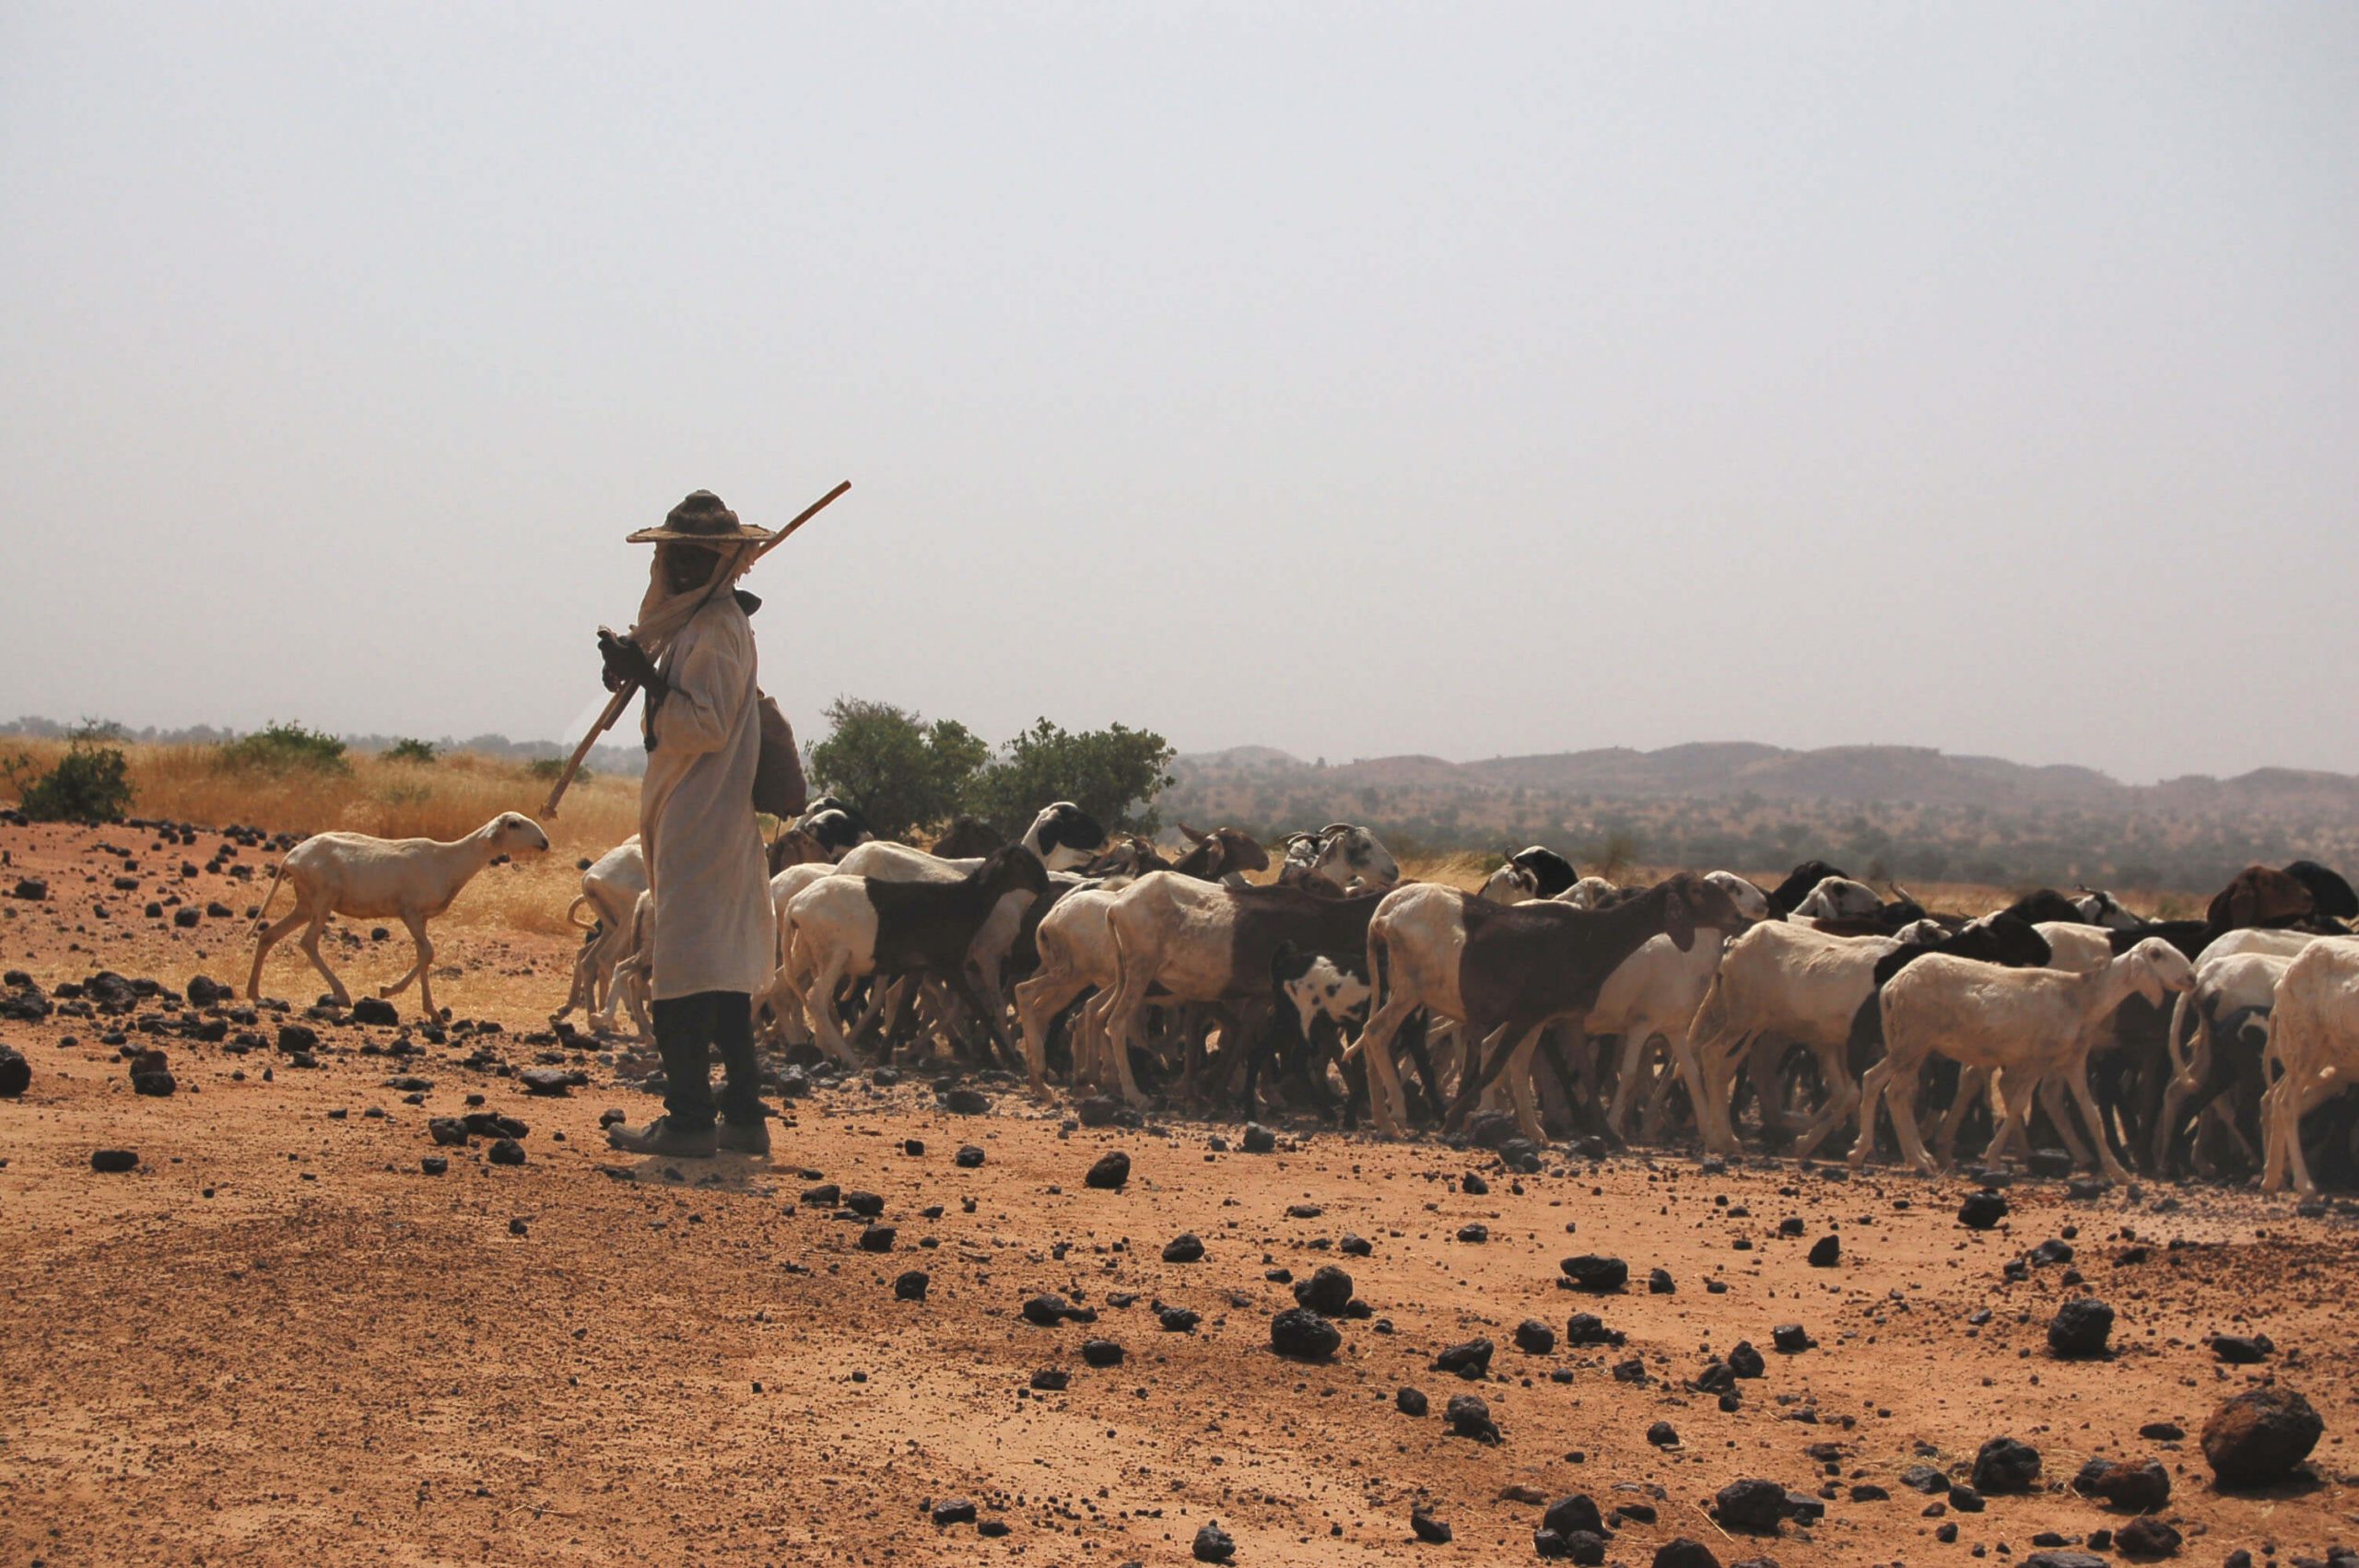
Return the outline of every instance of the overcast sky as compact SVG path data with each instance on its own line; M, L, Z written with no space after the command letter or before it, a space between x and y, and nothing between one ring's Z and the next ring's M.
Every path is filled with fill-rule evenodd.
M699 485L773 524L845 477L855 488L756 574L765 682L808 735L839 693L892 700L1003 738L1036 717L1155 727L1187 750L1257 742L1332 758L1425 751L1455 757L1705 740L1906 743L2096 766L2132 779L2275 764L2359 771L2359 6L774 6L6 4L0 24L0 710L167 724L296 718L339 731L562 737L597 706L593 626L630 619L647 556L621 540Z

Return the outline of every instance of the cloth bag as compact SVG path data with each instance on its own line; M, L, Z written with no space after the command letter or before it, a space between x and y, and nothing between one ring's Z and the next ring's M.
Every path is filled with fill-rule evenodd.
M798 747L791 726L775 700L757 688L755 694L759 731L759 755L751 791L755 810L789 822L802 813L807 804L807 787Z

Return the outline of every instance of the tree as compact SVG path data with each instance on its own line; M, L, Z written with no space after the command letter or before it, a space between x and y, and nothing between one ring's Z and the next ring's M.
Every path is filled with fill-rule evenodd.
M436 748L429 743L418 738L402 737L395 740L385 751L384 756L389 761L427 765L434 763L437 759Z
M18 755L0 761L0 774L18 793L18 809L30 820L97 823L120 820L130 804L135 791L127 778L127 759L122 749L103 743L121 736L120 727L98 721L88 721L72 732L66 754L44 774L29 756Z
M1101 731L1071 733L1044 718L1007 744L1001 758L976 777L967 793L968 809L1010 837L1020 834L1041 807L1058 800L1073 801L1113 833L1154 834L1161 825L1154 800L1176 781L1167 770L1175 752L1159 734L1117 724Z
M898 839L914 828L944 823L959 812L978 771L990 756L984 741L955 720L938 720L927 725L918 714L881 702L839 697L825 710L833 731L807 749L808 775L820 790L842 796L859 809L880 835Z

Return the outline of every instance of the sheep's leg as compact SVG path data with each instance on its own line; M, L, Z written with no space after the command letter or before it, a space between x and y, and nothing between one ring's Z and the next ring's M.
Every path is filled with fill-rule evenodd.
M1405 1103L1392 1055L1392 1041L1416 1003L1404 989L1396 984L1381 1008L1378 1009L1344 1054L1347 1059L1356 1054L1364 1057L1367 1067L1370 1117L1379 1137L1391 1139L1402 1137Z
M309 918L299 907L264 930L258 942L246 990L248 1000L259 1000L259 985L265 959L273 947Z
M1963 1125L1978 1098L1986 1096L1989 1090L1988 1071L1978 1066L1962 1066L1953 1095L1937 1129L1934 1143L1940 1164L1945 1167L1953 1163Z
M1994 1167L2000 1164L2012 1146L2020 1141L2027 1158L2031 1145L2029 1120L2040 1080L2027 1068L1999 1067L1992 1073L1993 1091L2002 1098L2005 1109L1984 1155L1984 1163ZM2019 1071L2028 1076L2018 1085L2016 1078Z
M398 979L379 989L378 994L381 999L389 999L405 989L414 982L423 982L434 949L427 936L423 919L405 914L402 918L413 940L417 958L414 966Z
M1885 1104L1904 1154L1919 1170L1929 1176L1939 1170L1924 1144L1917 1114L1917 1101L1921 1071L1921 1060L1895 1071L1889 1082Z
M2036 1092L2036 1102L2063 1143L2069 1156L2075 1165L2089 1164L2093 1158L2089 1148L2082 1143L2071 1122L2065 1101L2067 1091L2052 1073L2040 1079ZM2110 1157L2110 1147L2101 1112L2099 1119L2090 1124L2090 1129L2098 1146ZM2025 1156L2028 1160L2031 1146L2026 1125Z
M2128 1184L2129 1173L2115 1155L2107 1134L2105 1125L2086 1080L2085 1063L2065 1070L2066 1086L2088 1128L2099 1163L2108 1178L2118 1184Z
M1844 1065L1842 1048L1821 1050L1818 1054L1821 1074L1828 1088L1827 1103L1819 1115L1802 1130L1791 1153L1798 1162L1808 1161L1820 1144L1849 1119L1858 1108L1861 1091ZM1915 1124L1913 1110L1915 1087L1912 1077L1909 1088L1912 1107L1909 1120L1913 1130Z
M319 944L329 913L323 910L315 917L299 943L315 967L328 980L335 1003L340 1007L349 1007L351 999L348 990L329 967L320 953Z
M808 1010L809 1020L821 1049L833 1059L848 1066L857 1066L856 1058L845 1036L836 1011L838 993L849 965L848 955L831 953L824 959L806 994L814 1004Z
M1143 1107L1149 1103L1136 1083L1129 1055L1134 1043L1145 1046L1140 1021L1152 978L1147 965L1124 965L1115 997L1108 1008L1108 1044L1118 1063L1123 1095L1133 1106Z
M1638 1094L1651 1040L1643 1030L1633 1030L1622 1036L1614 1092L1604 1117L1607 1129L1617 1141L1626 1141L1632 1103Z
M1879 1105L1895 1070L1893 1059L1887 1055L1869 1068L1861 1082L1860 1097L1857 1109L1860 1125L1860 1134L1847 1158L1847 1164L1855 1170L1861 1166L1873 1149Z
M1046 1061L1047 1031L1051 1023L1087 987L1061 972L1052 974L1044 966L1043 971L1017 984L1014 993L1030 1094L1037 1098L1047 1099ZM1080 1057L1076 1051L1076 1071Z
M1533 1068L1539 1038L1545 1027L1545 1024L1533 1025L1513 1045L1505 1074L1512 1108L1520 1133L1536 1145L1544 1146L1549 1140L1537 1114L1537 1096Z

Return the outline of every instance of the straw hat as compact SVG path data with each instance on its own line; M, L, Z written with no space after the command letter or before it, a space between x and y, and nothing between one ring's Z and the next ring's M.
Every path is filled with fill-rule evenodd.
M640 530L628 535L628 543L661 543L681 541L710 544L737 543L758 544L774 537L772 531L747 526L710 491L701 489L692 493L668 513L662 527Z

